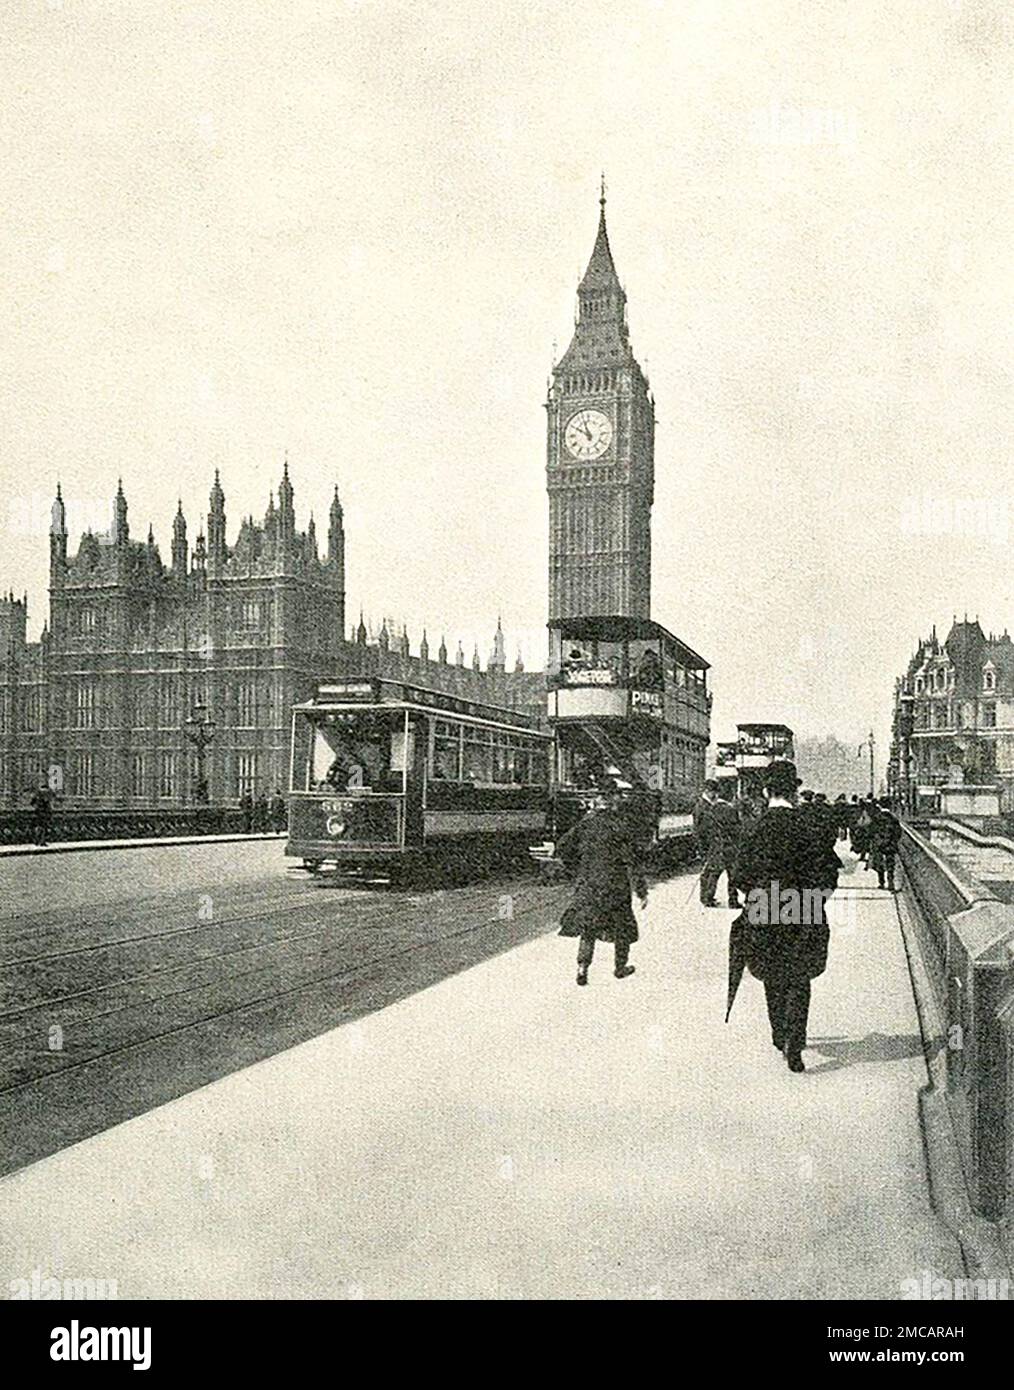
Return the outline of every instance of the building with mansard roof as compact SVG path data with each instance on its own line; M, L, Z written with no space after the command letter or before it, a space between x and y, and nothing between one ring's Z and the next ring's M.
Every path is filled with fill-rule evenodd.
M1002 808L1014 810L1014 642L1008 632L986 635L977 618L954 620L946 640L939 639L936 629L919 642L904 674L896 681L891 780L900 780L906 739L908 743L909 780L920 807L933 808L942 786L971 785L1000 787Z

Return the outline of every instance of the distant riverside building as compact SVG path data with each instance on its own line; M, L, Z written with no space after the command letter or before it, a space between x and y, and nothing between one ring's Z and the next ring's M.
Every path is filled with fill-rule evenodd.
M889 782L900 789L906 776L917 808L934 809L942 786L998 786L1004 810L1014 809L1014 644L1008 632L986 636L979 621L955 620L946 639L941 642L935 630L919 643L903 676L896 682Z
M547 483L549 495L549 619L598 615L650 617L651 563L651 513L654 485L654 403L646 376L633 355L628 336L625 292L616 273L607 233L603 193L597 235L590 261L578 288L578 314L571 343L552 371L547 403Z
M0 793L7 804L26 804L28 794L44 777L68 806L139 807L192 805L198 796L198 763L184 726L195 715L215 721L215 736L205 764L208 798L213 804L234 803L243 792L270 792L288 784L290 706L312 694L317 683L339 674L380 674L457 693L478 701L541 708L544 677L505 669L500 629L488 672L449 666L443 641L436 659L410 655L407 634L382 630L376 644L368 643L365 625L345 634L345 538L342 506L335 488L323 554L312 516L305 530L297 530L293 490L286 467L261 523L247 516L229 545L226 496L216 471L206 524L191 547L181 504L173 521L169 564L164 563L150 527L145 541L132 539L123 485L117 489L109 533L84 533L74 554L69 550L67 510L59 489L53 505L50 541L50 615L39 642L27 642L27 600L10 594L0 600Z

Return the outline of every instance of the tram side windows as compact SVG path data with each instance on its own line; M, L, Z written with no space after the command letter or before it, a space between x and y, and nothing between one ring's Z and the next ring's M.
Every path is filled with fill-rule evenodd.
M434 780L456 782L461 782L461 727L445 721L437 720L434 727L433 744L433 751L430 775Z
M488 731L466 726L463 741L463 781L467 784L488 784L492 778L492 750Z

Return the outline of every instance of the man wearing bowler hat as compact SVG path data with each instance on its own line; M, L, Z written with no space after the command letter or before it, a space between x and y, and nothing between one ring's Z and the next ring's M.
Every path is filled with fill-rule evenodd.
M826 902L836 886L840 863L820 825L808 814L800 814L794 804L797 788L796 768L791 762L775 761L766 770L764 783L768 806L763 815L744 829L735 871L736 882L746 897L746 907L733 924L730 942L730 1009L744 966L764 984L773 1045L783 1054L791 1072L805 1072L802 1053L805 1048L812 979L822 974L826 964L829 935L825 912Z

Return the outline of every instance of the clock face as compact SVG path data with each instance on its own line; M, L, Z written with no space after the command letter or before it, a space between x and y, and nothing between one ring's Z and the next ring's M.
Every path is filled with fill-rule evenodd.
M612 425L607 416L595 409L584 409L577 412L567 423L564 436L567 449L573 457L583 460L597 459L608 449L612 438Z

